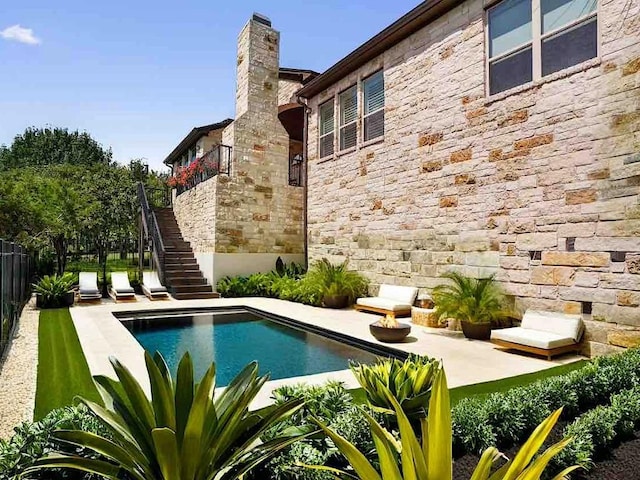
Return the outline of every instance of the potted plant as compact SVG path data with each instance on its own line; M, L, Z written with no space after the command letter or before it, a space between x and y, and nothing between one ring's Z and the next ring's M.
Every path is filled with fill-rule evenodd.
M436 306L436 311L439 318L444 319L452 318L460 321L464 335L468 338L474 339L485 340L490 338L492 322L498 321L507 315L505 308L506 296L495 280L495 275L478 279L465 276L455 272L448 272L442 276L449 281L433 288L432 296Z
M347 262L346 260L340 264L334 265L325 258L314 263L312 267L307 274L306 281L316 286L320 293L322 300L322 305L328 308L343 308L354 302L355 298L362 295L366 291L367 285L367 280L360 274L354 271L347 270Z
M45 275L38 283L33 285L34 290L36 293L36 306L39 308L58 308L73 305L75 293L72 289L76 279L72 273L66 273L60 276L56 275Z

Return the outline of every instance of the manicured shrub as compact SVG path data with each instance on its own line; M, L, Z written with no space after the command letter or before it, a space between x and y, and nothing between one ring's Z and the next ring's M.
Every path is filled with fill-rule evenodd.
M298 430L302 432L313 431L318 429L312 419L316 418L329 425L354 444L363 452L369 452L373 455L375 449L369 426L360 408L353 405L353 399L341 382L330 382L321 386L298 385L280 387L272 393L277 404L294 399L303 399L305 402L303 407L286 421L279 424L267 432L264 439L268 440L281 435L285 432L294 432ZM316 465L327 465L339 468L347 466L345 460L338 454L332 441L322 434L314 436L295 443L276 456L266 465L253 473L251 478L263 480L326 480L334 478L326 472L316 471L302 467L301 464Z
M463 399L453 410L452 415L455 447L458 454L469 452L476 453L487 445L495 444L504 447L520 442L530 434L538 423L554 410L563 407L563 419L570 420L580 413L609 402L612 395L640 384L640 349L633 349L613 356L596 358L585 366L562 376L548 378L527 386L519 387L503 393L495 393L486 397ZM602 438L607 439L607 432L594 428Z
M50 412L45 418L38 422L25 422L15 427L13 436L7 440L0 440L0 480L11 480L19 478L26 468L31 467L35 461L54 451L65 451L69 453L82 453L86 455L90 455L88 451L82 451L57 441L52 434L56 429L79 429L101 435L108 435L101 423L83 406L67 407ZM89 475L65 469L60 469L38 474L33 474L28 478L65 479L80 479L89 478Z
M612 396L610 405L596 407L583 415L566 427L563 433L565 437L571 437L572 441L564 451L553 460L554 468L559 471L569 465L580 464L586 469L590 469L593 464L593 460L607 452L617 441L633 433L640 423L640 387L636 387Z

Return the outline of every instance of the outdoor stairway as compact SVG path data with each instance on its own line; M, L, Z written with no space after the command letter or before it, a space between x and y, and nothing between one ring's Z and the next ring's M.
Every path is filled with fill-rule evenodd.
M203 276L196 261L190 244L183 239L173 212L171 208L156 208L154 210L165 250L164 261L165 285L175 299L181 300L194 299L218 298L219 294L215 293L212 287Z

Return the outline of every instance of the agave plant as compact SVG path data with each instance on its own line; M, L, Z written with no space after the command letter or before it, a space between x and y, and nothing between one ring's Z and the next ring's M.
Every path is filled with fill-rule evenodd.
M105 407L84 399L82 401L104 425L114 440L83 431L62 430L55 433L55 438L62 442L92 450L104 458L99 460L58 453L42 459L26 472L54 468L70 468L99 475L107 479L162 480L234 480L297 440L300 436L283 436L263 443L259 439L267 429L296 412L304 403L298 399L250 412L248 407L269 376L258 377L258 365L254 362L245 367L219 396L215 395L215 364L211 365L197 386L194 380L192 360L187 352L180 361L175 384L162 356L145 354L146 365L151 387L151 399L148 399L142 387L126 367L113 358L111 362L119 381L114 381L102 376L93 377L103 397Z
M505 295L500 287L495 281L495 275L479 279L468 277L455 272L447 272L441 276L451 282L436 286L432 292L432 297L436 305L436 311L439 318L451 318L472 323L483 323L500 319L508 313L505 309Z
M351 369L354 375L366 393L367 400L373 409L387 413L394 414L394 406L389 400L388 392L395 398L406 415L412 420L418 418L426 416L433 381L437 372L441 369L440 362L425 356L411 355L405 362L395 359L381 359L375 364L371 365L351 363Z
M69 273L65 273L59 276L55 274L50 276L46 275L37 283L32 285L34 290L41 298L42 305L48 307L62 306L64 302L64 298L71 290L75 282L75 278L73 274Z
M390 432L380 425L368 413L364 412L370 425L379 461L379 469L376 469L362 453L344 438L320 422L318 424L349 462L355 474L344 472L324 466L306 466L310 468L333 472L336 476L367 480L452 480L452 441L451 414L448 390L444 371L440 370L435 374L427 418L421 419L421 433L422 441L420 442L401 406L388 389L385 392L397 416L400 440L396 440ZM565 448L572 439L565 439L550 447L540 455L535 457L561 414L561 409L552 414L538 426L514 458L492 473L493 465L501 455L496 448L491 447L484 451L470 480L538 480L553 457ZM580 467L572 466L564 470L554 477L554 480L564 479L570 473Z

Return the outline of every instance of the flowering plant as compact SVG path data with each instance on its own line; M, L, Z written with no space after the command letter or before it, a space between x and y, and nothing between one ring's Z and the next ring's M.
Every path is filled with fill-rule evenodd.
M169 177L166 184L171 188L193 186L203 180L217 174L218 172L218 162L213 159L208 155L206 155L200 158L196 158L189 166L183 167L177 167L173 176Z

